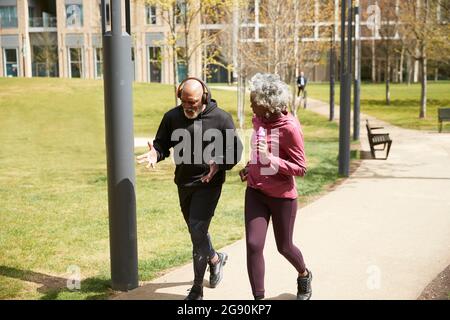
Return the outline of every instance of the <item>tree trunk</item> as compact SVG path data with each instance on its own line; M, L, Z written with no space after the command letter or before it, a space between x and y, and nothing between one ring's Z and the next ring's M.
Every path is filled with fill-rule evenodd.
M382 76L381 78L382 68L381 63L378 63L377 66L377 80L375 81L382 82Z
M419 117L421 118L425 118L426 117L427 97L427 58L425 54L423 54L423 58L421 60L422 73L421 76L421 100L420 113ZM423 48L423 53L425 49L426 48Z
M404 44L402 44L402 48L400 58L399 75L399 82L402 83L403 83L403 67L404 61L405 49Z
M278 48L279 42L279 30L278 19L276 19L274 23L275 29L274 48L274 72L275 74L279 74L279 68L278 70L279 62L279 46ZM276 12L276 18L279 18L280 16L280 2L277 3Z
M178 105L177 88L178 87L177 82L177 64L176 49L176 45L173 45L172 48L173 53L172 54L173 72L173 81L175 97L175 105Z
M386 90L386 105L390 105L390 74L391 70L390 61L390 46L389 39L387 39L386 44L386 68L385 72Z
M412 70L413 58L409 54L407 61L407 82L408 86L410 86L412 81Z
M172 22L171 20L172 26L172 38L173 36L172 43L172 53L173 73L174 97L175 97L175 106L179 105L178 104L177 89L178 88L177 81L177 61L176 40L176 7L175 9L176 4L174 2L172 9Z
M426 118L427 96L427 45L426 41L429 40L425 38L421 41L420 45L421 79L421 100L420 113L419 118ZM423 24L424 23L425 25L428 19L429 9L429 1L425 0L425 4L424 8L425 12Z
M414 63L414 70L413 77L414 75L413 82L415 83L419 82L420 69L420 65L419 60L415 60ZM420 55L418 51L420 50L418 49L416 49L416 57L419 57Z
M386 72L385 78L386 82L386 105L390 105L390 61L389 57L387 57Z
M190 76L189 55L189 36L188 17L188 7L187 0L184 0L184 31L185 45L184 60L186 67L186 76L188 77Z
M435 69L435 80L437 83L439 76L439 70L437 66Z
M376 81L376 55L375 44L375 40L372 40L372 73L371 78L372 76L372 82L375 83Z
M299 33L298 27L299 21L299 15L298 10L299 4L299 0L294 0L294 10L295 14L294 27L294 65L295 63L294 69L293 86L292 84L293 90L292 95L291 112L295 117L296 115L297 107L296 102L297 104L296 93L296 81L299 74L299 60L298 56L299 52L299 37L298 39Z

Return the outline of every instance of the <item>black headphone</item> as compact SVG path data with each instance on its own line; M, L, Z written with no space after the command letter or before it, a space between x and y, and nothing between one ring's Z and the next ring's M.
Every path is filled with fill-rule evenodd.
M208 105L211 101L211 95L210 91L208 87L201 79L194 77L189 77L185 79L179 84L177 91L177 96L180 100L181 99L182 93L184 87L184 83L189 80L196 80L201 83L201 84L203 88L202 100L202 104L204 104Z

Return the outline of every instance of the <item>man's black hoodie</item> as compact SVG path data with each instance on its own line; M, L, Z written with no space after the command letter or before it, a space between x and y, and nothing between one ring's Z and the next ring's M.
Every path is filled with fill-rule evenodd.
M194 186L217 186L222 184L225 180L225 170L230 170L239 162L242 154L242 144L235 131L235 127L231 115L218 107L216 101L212 99L206 107L204 111L195 119L188 119L185 115L181 105L172 109L165 114L161 122L154 140L153 145L158 155L158 162L170 156L170 148L174 148L174 156L176 165L174 182L179 186L185 187ZM212 153L213 158L219 165L219 170L209 183L202 183L200 179L209 173L209 166L207 159L203 155L207 147L206 154ZM208 130L214 137L214 133L221 134L222 144L204 133Z

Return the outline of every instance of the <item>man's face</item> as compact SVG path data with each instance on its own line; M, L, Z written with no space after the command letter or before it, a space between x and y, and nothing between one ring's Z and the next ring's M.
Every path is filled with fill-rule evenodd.
M299 74L303 77L304 76L304 72L302 72Z
M181 96L181 100L183 109L185 116L189 119L193 119L197 118L199 114L203 111L202 97L203 91L199 92L198 90L195 92L189 91L184 89Z

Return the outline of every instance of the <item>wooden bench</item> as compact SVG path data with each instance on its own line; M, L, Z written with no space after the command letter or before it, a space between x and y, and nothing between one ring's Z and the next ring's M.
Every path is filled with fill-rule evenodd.
M368 120L366 120L366 125L371 152L373 158L376 159L375 152L376 151L384 151L387 145L387 150L385 160L387 159L389 154L392 142L392 139L390 138L388 133L373 133L372 130L383 129L383 127L371 127ZM378 145L383 145L383 149L377 149L374 147Z
M440 134L442 132L443 122L446 121L450 121L450 109L449 107L446 107L442 108L438 108L438 116L439 126L439 130Z

